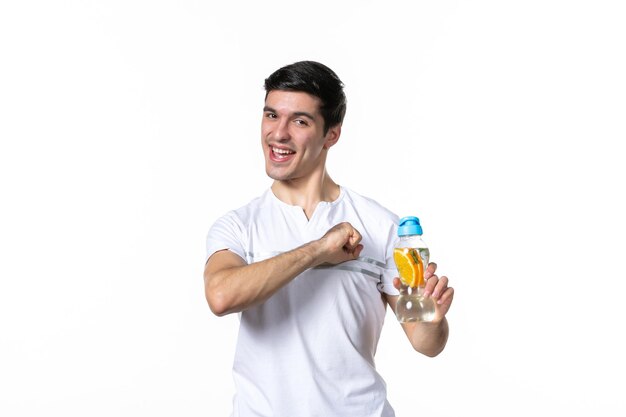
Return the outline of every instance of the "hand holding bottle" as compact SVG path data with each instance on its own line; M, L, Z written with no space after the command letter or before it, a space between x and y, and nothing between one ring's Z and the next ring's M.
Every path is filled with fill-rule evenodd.
M414 216L408 216L400 219L398 229L398 238L394 244L393 257L400 277L394 280L394 286L400 291L395 310L399 322L411 322L418 321L422 322L439 321L444 317L448 310L452 300L453 290L448 291L448 277L438 278L435 274L437 264L429 263L430 252L422 237L422 229L419 219Z
M448 287L449 279L445 276L438 277L435 273L437 268L436 263L429 263L427 268L424 274L425 284L423 295L432 299L435 305L435 313L432 321L437 322L443 319L450 308L453 299L454 291L453 287ZM396 289L402 291L402 284L400 278L395 278L393 282Z

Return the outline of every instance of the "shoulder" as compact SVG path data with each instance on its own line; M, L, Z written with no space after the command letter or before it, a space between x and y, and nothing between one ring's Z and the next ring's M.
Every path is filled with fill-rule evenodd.
M241 230L246 230L249 224L255 221L259 214L266 212L267 205L271 203L271 199L268 198L267 191L259 196L251 200L247 203L235 209L229 211L224 214L215 221L215 225L220 225Z
M360 257L369 258L375 260L377 265L387 265L389 261L390 250L396 237L397 229L399 218L395 213L374 199L345 188L344 199L347 206L345 211L351 213L348 220L361 232L364 248Z
M255 220L260 214L266 212L269 207L272 203L272 200L269 195L270 191L268 189L256 198L254 198L244 205L226 214L237 218L241 222L245 224Z
M267 190L259 196L251 200L246 204L230 212L232 215L237 217L240 221L244 223L248 223L254 220L259 214L264 212L272 202L271 198L268 194L270 190Z
M345 193L344 198L350 204L362 215L375 218L382 222L390 222L396 224L398 223L399 217L392 211L377 201L369 197L363 195L345 187L343 187Z

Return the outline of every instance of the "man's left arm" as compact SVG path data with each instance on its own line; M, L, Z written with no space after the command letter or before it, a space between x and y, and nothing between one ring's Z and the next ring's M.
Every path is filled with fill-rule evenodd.
M435 303L435 316L432 322L415 322L401 323L402 327L414 349L423 354L432 357L436 356L443 351L447 341L449 332L448 324L445 317L451 305L454 294L454 289L448 286L448 278L444 276L439 277L435 274L437 266L435 263L430 263L425 273L426 285L424 294L431 297ZM395 312L398 296L384 295L392 310ZM394 285L398 290L400 287L400 282L399 278L394 278Z

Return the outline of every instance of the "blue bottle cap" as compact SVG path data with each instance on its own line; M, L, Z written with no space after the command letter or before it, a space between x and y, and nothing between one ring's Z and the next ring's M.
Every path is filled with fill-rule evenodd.
M412 216L407 216L400 219L398 229L398 233L397 231L398 236L417 235L422 235L423 231L418 217Z

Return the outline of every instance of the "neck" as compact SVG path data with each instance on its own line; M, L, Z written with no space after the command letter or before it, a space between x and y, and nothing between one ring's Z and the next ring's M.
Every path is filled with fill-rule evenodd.
M276 197L282 201L288 204L302 207L308 219L310 218L319 202L324 201L330 202L335 200L339 197L340 189L338 185L333 181L324 169L323 172L309 176L305 178L301 178L286 180L275 180L271 188Z

